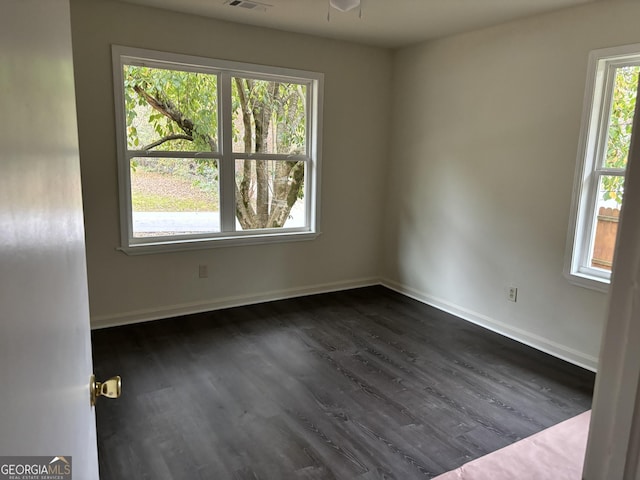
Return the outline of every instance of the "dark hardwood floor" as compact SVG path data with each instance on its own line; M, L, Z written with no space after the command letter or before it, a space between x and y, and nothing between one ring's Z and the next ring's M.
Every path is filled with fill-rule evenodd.
M93 332L94 367L99 380L119 373L123 379L123 394L119 400L100 399L96 409L101 480L143 479L163 480L228 479L428 479L590 409L594 374L378 286L237 308Z

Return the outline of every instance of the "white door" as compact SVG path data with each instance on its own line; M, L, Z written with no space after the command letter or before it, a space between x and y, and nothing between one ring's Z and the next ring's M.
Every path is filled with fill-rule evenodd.
M94 412L89 402L89 380L92 370L87 285L71 41L69 0L0 0L0 456L71 456L74 480L93 480L98 478L96 437Z

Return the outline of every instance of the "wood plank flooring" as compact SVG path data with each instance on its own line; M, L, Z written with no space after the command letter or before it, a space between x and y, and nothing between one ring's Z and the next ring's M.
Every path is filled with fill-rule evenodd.
M233 479L428 479L590 409L594 374L378 286L349 291L305 297L92 332L94 360L98 380L120 373L123 379L123 396L117 400L100 399L96 409L101 480L146 479L160 480Z

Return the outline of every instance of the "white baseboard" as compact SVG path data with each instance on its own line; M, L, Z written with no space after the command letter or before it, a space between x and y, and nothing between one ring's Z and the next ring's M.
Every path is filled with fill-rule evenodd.
M335 282L247 295L228 297L212 301L167 305L150 309L144 309L109 315L91 317L91 329L97 329L143 322L222 309L303 296L344 290L381 284L399 293L492 331L592 371L596 371L598 359L543 337L503 323L486 316L416 290L387 279L381 280L375 277L350 281Z
M540 336L506 324L481 314L440 299L384 278L380 283L386 287L416 300L470 322L534 348L594 372L597 371L598 359L592 356Z
M137 310L110 315L91 316L91 329L98 329L137 323L217 310L227 308L249 305L259 303L316 294L325 293L381 284L378 277L372 277L356 280L321 284L289 289L271 291L258 294L253 294L228 297L211 301L166 305L155 308Z

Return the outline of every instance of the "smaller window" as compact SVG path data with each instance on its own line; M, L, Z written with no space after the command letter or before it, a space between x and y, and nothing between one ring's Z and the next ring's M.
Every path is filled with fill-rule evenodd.
M623 201L625 177L634 118L640 68L640 44L595 51L590 54L588 81L574 193L572 222L565 271L572 282L586 287L605 291L609 284L616 243L619 213Z
M319 181L321 107L323 75L318 73L224 61L114 46L113 55L119 170L122 250L128 253L148 253L225 245L313 239L318 233L319 205L318 185Z

